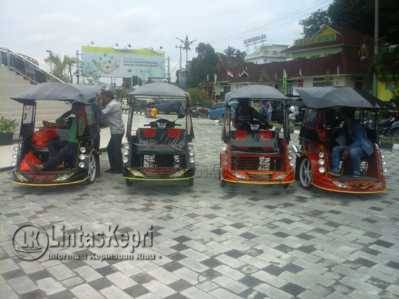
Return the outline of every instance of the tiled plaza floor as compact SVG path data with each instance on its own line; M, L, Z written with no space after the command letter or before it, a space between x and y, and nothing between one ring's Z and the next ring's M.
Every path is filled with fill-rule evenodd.
M196 121L196 146L198 173L193 187L140 185L129 189L118 175L103 174L94 185L58 190L32 190L15 187L9 180L9 173L0 173L0 298L162 298L304 298L399 298L399 153L384 152L390 169L389 190L385 195L362 197L337 195L314 190L306 191L295 185L287 189L275 187L219 187L215 170L218 165L218 153L221 146L219 125L207 120ZM12 236L19 225L28 221L49 229L53 225L57 227L64 225L70 233L82 226L85 232L107 231L109 225L119 225L119 232L146 231L154 225L154 243L152 248L137 248L134 254L154 255L156 259L151 261L133 260L112 260L102 261L81 259L65 261L49 260L49 253L84 255L112 253L129 253L131 248L52 248L38 261L30 262L19 260L12 248ZM104 156L103 166L108 166Z

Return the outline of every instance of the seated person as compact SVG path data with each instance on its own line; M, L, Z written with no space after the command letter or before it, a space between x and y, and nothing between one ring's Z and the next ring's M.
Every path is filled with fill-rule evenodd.
M249 104L251 103L247 100L240 100L237 107L235 111L235 116L234 125L236 129L240 129L244 130L251 131L249 124L255 120L256 120L260 121L265 128L270 128L270 127L265 116L260 113Z
M38 165L32 165L32 168L38 170L54 170L63 163L69 167L73 167L73 165L78 147L78 136L82 135L86 127L84 119L84 109L82 109L81 105L73 102L71 111L68 111L56 120L56 123L52 123L45 121L42 123L47 127L56 127L58 138L52 140L48 142L49 158L45 163Z
M365 130L357 120L352 121L354 115L345 114L344 127L339 133L336 139L337 145L333 147L332 152L332 157L331 174L335 176L339 176L339 165L342 154L345 159L348 155L351 161L352 171L353 176L357 177L361 176L360 167L361 160L365 157L371 156L374 150L373 145L368 138Z

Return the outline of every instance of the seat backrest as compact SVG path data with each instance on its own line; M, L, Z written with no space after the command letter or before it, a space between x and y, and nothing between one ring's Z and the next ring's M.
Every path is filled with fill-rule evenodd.
M180 140L182 138L184 130L177 128L168 128L166 132L167 137L171 139Z
M157 135L156 129L152 128L138 128L136 134L137 135L139 139L152 139L156 137Z

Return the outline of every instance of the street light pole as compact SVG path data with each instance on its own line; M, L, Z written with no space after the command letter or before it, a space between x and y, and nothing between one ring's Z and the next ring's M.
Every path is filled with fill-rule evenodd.
M379 0L375 0L374 5L374 62L376 62L379 48L378 50L379 42L378 44L379 34ZM373 92L374 96L378 97L378 83L376 73L374 70L373 77Z
M76 72L77 84L79 84L80 78L80 63L79 50L76 50Z
M182 68L182 51L183 47L181 46L177 46L175 47L179 49L179 70L183 69Z

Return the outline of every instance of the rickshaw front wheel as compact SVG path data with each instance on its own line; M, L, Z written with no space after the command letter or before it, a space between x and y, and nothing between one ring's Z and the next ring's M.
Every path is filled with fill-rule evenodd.
M96 179L97 175L97 168L98 162L94 153L91 153L88 160L88 179L89 183L93 183Z
M306 189L309 189L312 185L312 174L311 163L309 159L305 157L301 159L299 169L299 181L302 187Z

